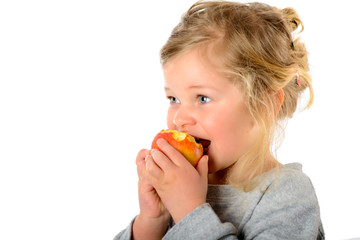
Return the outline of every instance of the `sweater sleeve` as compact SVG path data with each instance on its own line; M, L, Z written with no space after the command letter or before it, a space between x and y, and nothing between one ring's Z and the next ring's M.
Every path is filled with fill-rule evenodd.
M216 214L208 203L207 203L200 206L194 210L186 216L179 222L170 229L166 234L163 239L168 240L177 239L200 240L204 239L209 240L223 239L229 240L238 239L236 236L237 232L236 228L232 224L228 223L222 223Z
M320 217L320 212L318 203L314 188L310 180L306 175L299 171L289 171L275 180L274 184L270 186L259 201L257 205L254 209L250 218L245 225L243 230L247 240L248 239L318 239L322 239L323 232Z
M113 240L131 240L132 238L132 226L135 219L135 217L128 226L128 227L116 235Z

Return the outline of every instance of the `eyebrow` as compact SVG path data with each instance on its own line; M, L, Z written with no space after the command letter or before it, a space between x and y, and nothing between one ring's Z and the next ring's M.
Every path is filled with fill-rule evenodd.
M216 90L217 88L212 86L198 85L193 85L191 86L186 88L187 90L190 89L200 89L204 88L205 89L209 89ZM171 90L170 88L166 87L163 88L166 90Z

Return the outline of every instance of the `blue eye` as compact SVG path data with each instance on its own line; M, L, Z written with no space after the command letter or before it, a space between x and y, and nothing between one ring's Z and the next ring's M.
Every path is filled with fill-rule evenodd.
M180 103L180 102L177 98L170 96L168 98L171 104L172 103Z
M212 99L206 96L200 95L199 97L200 103L204 104L210 102L211 100Z

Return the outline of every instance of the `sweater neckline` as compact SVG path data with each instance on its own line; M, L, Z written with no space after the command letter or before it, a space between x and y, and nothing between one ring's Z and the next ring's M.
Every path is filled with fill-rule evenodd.
M282 165L279 168L280 170L285 169L291 169L299 171L302 171L302 164L297 162L292 162L294 163L290 163ZM221 188L225 189L230 188L235 188L231 186L232 185L226 184L208 184L208 187L211 188ZM265 175L266 174L270 174L277 170L274 168L266 172L259 176L261 177Z

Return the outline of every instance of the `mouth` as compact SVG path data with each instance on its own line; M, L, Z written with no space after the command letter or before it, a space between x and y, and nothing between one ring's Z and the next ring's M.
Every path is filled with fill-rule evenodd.
M203 147L204 155L208 155L209 148L211 144L211 141L209 140L199 138L195 138L196 142L201 144Z

